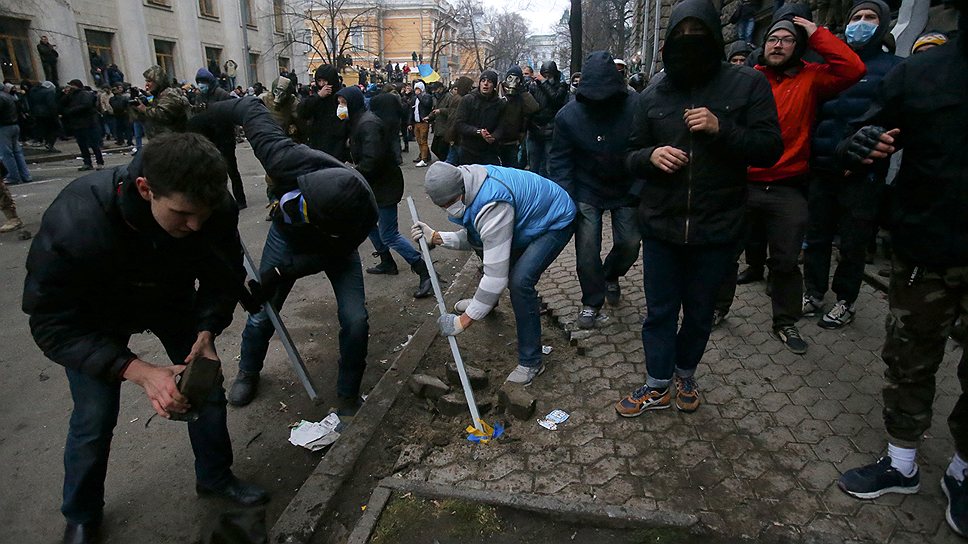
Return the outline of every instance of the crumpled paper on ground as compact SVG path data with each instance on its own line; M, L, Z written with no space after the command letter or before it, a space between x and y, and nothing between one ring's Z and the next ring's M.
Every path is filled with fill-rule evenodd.
M335 442L341 434L335 430L340 423L339 418L334 412L319 422L311 422L304 420L291 429L289 441L294 445L304 447L312 451L316 451L326 447Z

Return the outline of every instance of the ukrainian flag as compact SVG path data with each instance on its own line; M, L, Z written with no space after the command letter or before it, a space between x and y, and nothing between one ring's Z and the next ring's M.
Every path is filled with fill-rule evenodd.
M421 78L424 82L429 83L440 81L441 77L429 64L418 64L418 70Z

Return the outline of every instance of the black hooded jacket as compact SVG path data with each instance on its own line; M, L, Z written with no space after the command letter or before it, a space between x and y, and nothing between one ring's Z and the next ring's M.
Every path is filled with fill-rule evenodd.
M497 144L488 144L477 131L484 128L494 135L498 128L505 103L499 96L496 87L490 96L484 96L478 88L464 96L458 106L455 121L455 129L459 138L459 144L463 155L461 161L467 163L475 163L480 159L497 156Z
M890 210L890 226L894 252L910 264L931 267L968 266L968 152L968 69L968 13L962 10L960 35L953 41L909 57L886 75L869 110L853 123L852 131L869 124L900 131L895 144L905 152L894 186Z
M600 51L587 56L582 66L582 82L576 93L576 100L570 102L559 111L554 121L554 135L549 160L549 176L566 190L576 202L584 203L603 209L635 205L638 201L629 193L633 180L624 166L624 158L632 127L628 120L634 117L636 97L629 94L626 83L615 67L613 58L608 52Z
M332 93L323 99L315 92L311 93L306 99L300 102L297 111L297 117L305 123L308 144L312 148L326 153L342 161L346 161L348 154L346 143L348 132L348 126L336 116L337 101L336 94L341 87L336 70L330 66L317 68L316 79L324 79L332 85Z
M338 259L357 249L377 222L377 205L370 187L360 173L345 166L341 160L296 142L286 135L262 101L254 97L245 97L238 100L219 102L202 114L215 116L211 124L230 123L242 126L254 153L272 180L276 199L298 188L305 199L308 212L308 223L288 224L280 213L276 213L273 219L290 241L296 252L332 255Z
M369 105L370 111L378 117L383 122L385 132L389 138L398 138L401 132L401 126L407 117L400 98L397 94L390 92L381 92L371 98Z
M531 92L538 104L538 109L530 118L529 128L531 136L542 139L547 139L551 137L555 118L558 112L570 100L569 85L561 80L561 73L554 61L547 61L542 64L539 72L545 79L530 86Z
M238 210L228 193L199 231L179 240L168 235L154 220L148 203L140 196L134 180L141 175L140 156L127 166L97 172L75 180L63 190L45 212L40 229L34 238L26 262L27 273L22 302L35 341L47 357L64 367L107 381L120 381L123 367L134 355L127 347L129 335L149 329L160 331L179 328L173 324L193 320L195 330L220 334L231 322L244 277L241 247L237 232Z
M644 236L677 244L733 243L743 236L747 189L746 170L748 166L771 166L781 155L783 148L775 102L769 84L764 76L751 68L731 65L722 60L723 42L718 15L708 0L685 0L673 9L666 37L666 54L669 48L672 32L687 16L699 19L715 39L718 62L708 80L687 88L677 86L670 74L645 89L638 100L626 163L631 175L643 179L640 195L639 217ZM674 173L666 174L649 161L653 151L660 146L673 146L690 154L690 162ZM719 119L718 134L691 133L683 120L683 110L705 106Z
M396 161L394 152L384 124L373 112L365 110L363 93L356 87L346 87L336 94L346 99L349 113L348 121L349 127L350 156L358 171L365 177L373 192L378 206L382 207L395 206L402 198L404 183L402 172Z

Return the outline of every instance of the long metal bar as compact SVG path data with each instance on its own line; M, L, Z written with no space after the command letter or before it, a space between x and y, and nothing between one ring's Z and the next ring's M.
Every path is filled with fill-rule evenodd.
M305 389L311 401L315 404L319 403L320 399L303 361L276 309L267 300L263 305L263 310L265 310L288 356L289 361L297 377ZM248 275L260 282L259 272L250 254L243 243L244 265Z
M479 431L483 432L483 428L480 422L480 417L472 389L464 367L463 360L454 336L448 336L449 345L456 365L463 390L473 422L474 427ZM448 313L446 305L433 263L427 241L421 236L419 242L424 261L429 272L432 285L438 304L440 315ZM407 203L414 223L419 221L417 212L412 196L407 196Z

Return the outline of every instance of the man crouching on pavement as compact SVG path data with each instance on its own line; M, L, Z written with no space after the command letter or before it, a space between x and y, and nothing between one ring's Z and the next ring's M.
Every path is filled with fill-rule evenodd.
M430 247L441 246L451 249L483 251L484 275L473 298L459 301L454 308L459 315L445 313L439 319L441 334L457 335L476 321L484 318L496 305L502 292L509 286L518 339L519 365L508 375L507 382L528 385L546 369L542 363L540 308L535 286L541 275L557 257L571 238L576 208L566 191L552 181L527 171L495 166L471 165L456 167L444 162L436 162L429 168L425 181L426 192L434 204L446 210L450 221L464 228L455 232L438 232L422 222L415 223L411 233L415 242L424 237Z
M105 479L111 442L119 411L121 384L125 379L142 387L156 412L164 417L193 408L200 416L187 426L195 460L197 493L216 495L246 506L268 502L264 489L238 480L231 471L233 455L226 423L226 402L223 388L218 385L203 406L190 407L177 388L175 379L196 356L218 359L213 340L230 324L244 273L237 230L238 212L226 190L226 167L217 149L203 136L191 134L163 134L153 139L130 165L85 176L69 184L47 209L28 255L23 302L34 340L48 358L65 367L74 403L64 455L65 475L62 510L67 522L64 543L93 542L103 515ZM131 334L151 330L162 343L174 366L161 366L142 360L127 347Z

